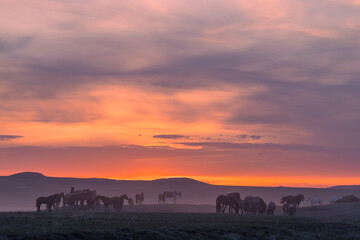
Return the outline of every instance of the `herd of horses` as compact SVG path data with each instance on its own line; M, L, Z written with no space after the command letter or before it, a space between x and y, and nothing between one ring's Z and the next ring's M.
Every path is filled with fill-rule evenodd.
M244 198L246 199L241 199L240 194L241 193L235 192L224 195L222 194L216 198L216 213L225 213L227 207L229 213L235 212L236 213L249 214L268 215L273 216L276 208L276 204L272 201L267 204L265 202L261 197L255 196L248 196ZM295 216L296 210L304 199L304 195L300 194L295 196L285 196L281 198L281 202L283 205L283 210L284 214L291 216Z
M36 200L36 204L37 212L41 211L40 209L43 204L46 205L46 209L49 213L53 210L58 211L62 199L63 203L63 207L71 209L77 207L84 208L86 203L87 208L90 209L95 207L95 205L99 205L101 201L104 205L105 213L110 212L109 206L113 204L114 211L119 212L122 208L124 204L124 200L126 200L130 206L135 204L140 205L143 205L145 197L143 192L135 195L135 203L133 199L128 197L126 194L120 196L108 197L97 194L95 190L90 190L88 189L75 191L74 187L72 187L70 193L64 194L63 192L54 194L47 197L38 197ZM159 204L165 204L167 203L166 199L169 198L173 200L173 204L176 204L177 197L181 197L181 192L173 191L165 191L159 195Z
M127 200L128 205L143 205L144 201L144 192L135 195L135 202L125 194L120 196L108 197L96 194L96 191L87 189L75 191L74 187L72 187L70 193L64 194L63 192L54 194L47 197L40 197L36 199L36 203L37 211L40 212L40 208L44 203L48 212L59 209L61 201L62 199L64 208L84 207L86 203L86 207L90 209L101 203L104 205L105 213L110 212L109 206L113 205L115 212L119 212L122 208L124 204L124 200ZM243 199L240 198L240 193L235 192L224 195L222 194L216 198L216 213L225 213L227 208L229 213L233 213L232 212L245 214L272 215L273 217L277 205L272 201L267 204L261 197L255 196L248 196ZM296 210L300 204L305 199L303 193L295 196L290 195L282 197L280 202L282 205L283 213L290 216L295 216ZM177 197L181 197L181 192L175 191L166 191L158 195L158 204L167 204L167 199L172 199L172 203L176 204ZM330 197L329 203L347 202L354 201L360 201L360 199L352 195L341 198L337 197ZM318 197L308 197L307 200L312 206L315 204L322 205L322 199Z

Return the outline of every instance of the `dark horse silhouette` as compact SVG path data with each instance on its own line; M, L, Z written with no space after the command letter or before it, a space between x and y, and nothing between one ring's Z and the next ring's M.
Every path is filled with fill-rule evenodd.
M263 215L265 214L267 209L267 205L262 198L258 197L257 197L259 201L259 204L257 212L258 214Z
M241 200L240 193L238 192L234 192L232 193L226 194L226 196L235 198L236 200L240 201Z
M87 204L88 208L90 208L94 207L95 203L96 191L91 191L87 189L85 190L80 190L72 192L69 193L65 195L64 200L64 206L73 207L79 203L80 203L80 206L83 207L85 201Z
M228 208L229 206L229 214L233 208L236 213L240 212L239 211L239 203L235 198L220 194L216 199L216 212L219 213L224 213L227 206Z
M57 193L47 197L40 197L36 199L36 202L37 212L40 212L40 208L42 204L46 204L46 209L47 207L48 212L51 212L51 209L59 203L61 202L61 198L65 197L64 196L64 193Z
M296 204L292 203L291 202L288 206L288 215L291 216L295 216L296 210Z
M276 204L275 203L271 201L268 205L267 210L267 215L270 216L274 216L274 212L276 208Z
M248 196L244 199L245 203L245 213L258 214L262 215L265 214L267 206L263 199L259 197Z
M242 206L240 205L244 205L241 203L243 203L241 199L240 194L239 192L232 192L234 193L230 193L226 194L227 197L231 197L235 199L237 202L238 200L239 206L239 207L243 213ZM234 208L229 205L228 205L230 213L231 211L232 213L234 209L235 210ZM223 209L223 213L226 209L226 207L226 206L223 206L225 209Z
M281 198L281 202L282 204L287 203L289 204L292 203L297 207L299 207L299 206L302 200L303 202L304 200L304 195L302 194L298 194L300 195L292 196L286 196Z
M159 194L158 199L158 204L164 204L165 202L164 194Z
M142 191L140 194L136 194L135 198L136 204L141 204L142 205L144 201L144 194Z
M104 205L105 211L105 213L110 212L109 209L109 205L114 205L114 210L118 212L122 209L123 205L124 199L128 200L128 198L126 194L123 195L119 197L109 197L98 195L95 200L99 200L98 199L102 201Z
M177 196L181 197L181 192L173 191L167 191L163 193L164 203L168 203L166 202L166 198L172 198L173 200L173 204L176 204L176 200Z

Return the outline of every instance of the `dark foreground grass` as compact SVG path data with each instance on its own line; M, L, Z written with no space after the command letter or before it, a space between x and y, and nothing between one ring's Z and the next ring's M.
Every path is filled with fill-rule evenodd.
M279 217L263 217L223 214L172 213L122 213L118 214L90 213L0 213L0 240L5 239L106 239L227 239L231 240L242 239L328 239L360 239L360 226L349 223L333 223L303 218Z

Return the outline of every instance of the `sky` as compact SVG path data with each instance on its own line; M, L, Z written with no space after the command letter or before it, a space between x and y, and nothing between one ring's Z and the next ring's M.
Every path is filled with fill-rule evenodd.
M48 176L75 177L95 177L121 179L153 179L165 177L189 177L215 184L259 186L287 186L320 187L349 184L360 184L360 110L360 0L251 0L157 0L128 1L124 0L0 0L0 176L25 171L40 172Z

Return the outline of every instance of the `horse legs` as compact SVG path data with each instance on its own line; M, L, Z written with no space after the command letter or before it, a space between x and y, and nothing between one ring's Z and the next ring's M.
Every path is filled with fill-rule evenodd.
M40 211L41 204L37 204L37 212L41 212Z
M225 204L221 204L221 208L223 214L224 212L225 214L226 206Z
M51 212L52 204L47 203L47 206L48 212Z
M106 213L109 211L108 206L108 204L104 204L105 212Z

